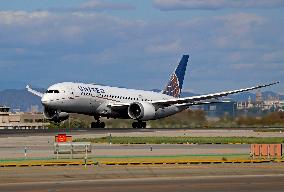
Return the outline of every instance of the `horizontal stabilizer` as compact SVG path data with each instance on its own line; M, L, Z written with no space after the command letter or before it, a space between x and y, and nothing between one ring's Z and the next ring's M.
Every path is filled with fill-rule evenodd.
M43 97L43 93L37 91L32 89L28 84L26 87L27 91L39 97Z

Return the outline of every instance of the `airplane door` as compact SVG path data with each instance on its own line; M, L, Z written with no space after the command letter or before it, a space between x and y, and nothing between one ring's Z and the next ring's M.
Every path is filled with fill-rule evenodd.
M70 90L70 94L69 92L70 96L69 94L69 99L74 99L75 97L74 89L71 87Z
M70 88L69 99L73 99L78 98L80 93L77 91L73 89L75 88L72 87Z
M140 93L139 95L138 98L139 96L139 101L142 101L143 99L143 97Z

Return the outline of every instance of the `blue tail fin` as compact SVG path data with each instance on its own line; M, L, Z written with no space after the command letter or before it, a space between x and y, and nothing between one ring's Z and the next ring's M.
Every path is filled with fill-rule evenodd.
M174 72L171 76L170 79L162 93L168 95L175 97L180 97L181 92L184 79L184 77L188 61L189 57L189 55L184 55L179 63L179 64Z

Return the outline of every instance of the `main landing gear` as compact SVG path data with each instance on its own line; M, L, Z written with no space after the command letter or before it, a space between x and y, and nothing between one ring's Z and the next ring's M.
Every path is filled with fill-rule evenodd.
M95 116L96 122L92 122L91 124L91 128L105 128L105 123L100 121L98 117L97 119Z
M133 128L146 128L146 122L139 121L137 122L133 122L132 125Z

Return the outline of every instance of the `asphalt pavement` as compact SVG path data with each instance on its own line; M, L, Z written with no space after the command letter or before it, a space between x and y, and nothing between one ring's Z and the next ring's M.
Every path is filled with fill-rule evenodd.
M280 192L284 191L284 164L266 164L256 165L252 164L246 165L227 165L198 165L176 166L159 166L155 167L151 166L132 166L106 167L108 166L83 168L77 167L53 167L5 168L1 169L0 180L0 191L27 191L31 192L36 191L48 191L46 192L66 191L70 192L77 191L100 191L107 192L134 191L139 192L145 191L149 192L160 191L166 192L201 191L221 192L234 191L251 191L249 192L270 191Z

